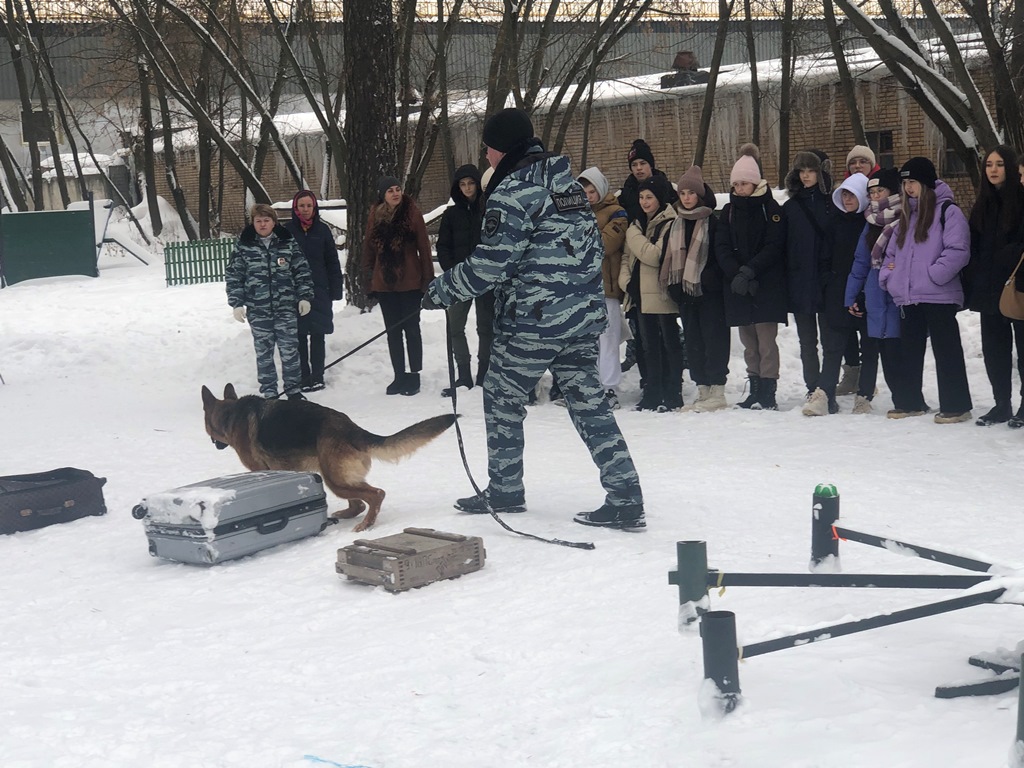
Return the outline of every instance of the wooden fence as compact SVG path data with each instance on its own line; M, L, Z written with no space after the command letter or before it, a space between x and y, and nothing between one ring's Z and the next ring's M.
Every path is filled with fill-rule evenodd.
M164 246L166 281L168 286L193 284L224 281L226 266L236 243L234 238L216 239L169 243Z

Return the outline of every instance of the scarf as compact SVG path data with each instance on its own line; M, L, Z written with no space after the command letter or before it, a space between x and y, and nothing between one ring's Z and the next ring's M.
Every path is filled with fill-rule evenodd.
M666 253L663 259L659 275L659 285L667 296L667 286L681 283L684 291L688 296L702 296L701 275L707 263L709 250L709 225L708 218L712 213L712 208L705 206L699 206L691 210L684 209L678 213L677 220L682 220L674 224L669 234ZM685 221L694 221L694 226L688 248L685 239Z
M864 213L865 218L868 223L883 228L871 250L871 268L879 270L884 259L886 247L898 223L901 210L900 193L896 193L883 200L871 201Z

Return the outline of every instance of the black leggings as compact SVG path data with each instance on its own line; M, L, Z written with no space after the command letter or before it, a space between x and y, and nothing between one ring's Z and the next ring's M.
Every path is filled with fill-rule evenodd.
M390 357L395 376L405 373L406 345L408 349L409 372L418 373L422 370L423 349L420 325L420 306L423 294L420 290L396 292L379 292L377 296L385 325L388 329L387 338Z

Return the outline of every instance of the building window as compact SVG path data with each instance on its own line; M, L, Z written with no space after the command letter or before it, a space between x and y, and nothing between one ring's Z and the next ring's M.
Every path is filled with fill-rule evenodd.
M42 110L34 110L30 113L22 112L22 143L27 144L31 143L42 144L49 142L50 132L53 128L53 117L51 112Z
M893 135L893 131L889 130L883 131L875 131L866 133L868 145L876 155L876 163L882 168L896 168L895 161Z
M967 168L963 160L955 150L947 148L943 156L942 167L939 172L940 178L944 179L968 175Z

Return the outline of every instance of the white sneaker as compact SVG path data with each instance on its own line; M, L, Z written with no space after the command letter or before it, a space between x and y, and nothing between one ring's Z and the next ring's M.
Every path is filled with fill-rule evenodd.
M727 408L728 404L725 397L725 385L709 385L707 397L699 401L695 406L694 410L699 413L711 412Z
M802 414L809 417L829 415L827 394L822 389L817 388L811 395L802 409Z
M870 400L863 396L858 394L855 398L854 405L852 411L853 414L867 414L872 412L873 408Z

